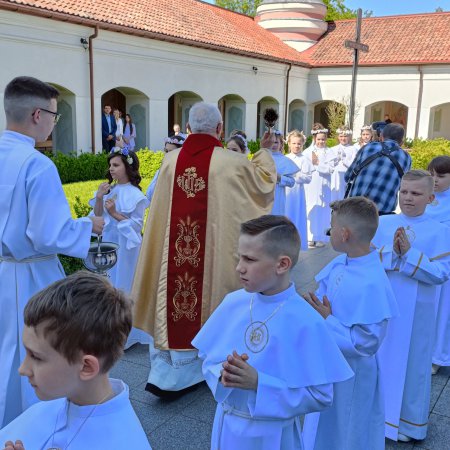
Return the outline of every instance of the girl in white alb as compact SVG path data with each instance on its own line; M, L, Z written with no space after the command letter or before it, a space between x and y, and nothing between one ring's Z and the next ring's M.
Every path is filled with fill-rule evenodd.
M285 211L286 215L295 225L301 237L301 250L308 250L307 237L307 228L306 205L304 185L309 184L312 178L312 172L314 169L311 161L302 154L303 148L306 138L303 132L296 130L292 130L288 135L287 140L290 153L286 156L294 161L300 170L294 176L295 186L286 188L286 202Z
M139 186L141 179L139 172L139 161L135 153L125 148L114 147L108 158L109 168L107 175L108 181L100 184L98 189L89 203L94 209L93 214L104 217L105 225L102 237L104 242L112 242L119 245L117 263L109 272L110 280L115 287L130 294L142 239L141 231L143 226L144 213L149 204L147 197L143 194ZM133 328L127 343L127 348L137 342L149 343L149 336L145 333Z
M329 239L325 232L330 227L331 215L331 211L329 206L331 201L331 174L333 173L337 158L337 154L331 149L326 147L326 142L329 131L320 124L314 124L311 132L313 136L313 144L302 153L313 165L312 179L310 184L305 185L305 191L307 211L308 239L310 247L323 247Z
M331 177L331 201L340 200L344 198L346 188L346 184L344 178L345 174L352 163L358 151L352 143L352 130L345 126L342 126L335 131L338 136L339 144L331 149L337 154L338 157L336 161L337 163L334 171Z
M354 144L354 147L358 150L373 140L373 136L374 132L371 126L372 125L364 125L361 129L361 133L358 142Z

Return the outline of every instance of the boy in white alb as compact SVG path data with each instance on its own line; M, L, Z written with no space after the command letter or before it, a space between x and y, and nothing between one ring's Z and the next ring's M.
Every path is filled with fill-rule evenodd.
M377 252L369 247L378 225L378 213L375 203L363 197L354 197L345 200L333 202L330 206L332 210L330 239L333 249L343 253L328 264L316 277L319 287L316 294L311 293L304 296L308 303L320 313L355 374L354 378L336 384L334 390L334 400L331 408L320 413L308 414L305 419L304 428L305 448L317 450L383 450L385 445L384 432L384 397L380 387L378 364L376 354L384 339L389 319L398 313L396 299Z
M336 165L334 171L331 176L331 201L341 200L344 198L346 187L345 174L355 158L357 151L356 147L352 143L352 130L345 126L342 126L335 131L338 136L339 144L330 149L335 152L337 156Z
M304 413L322 410L331 405L333 397L333 383L349 379L353 374L319 315L300 298L290 280L290 271L298 259L300 240L296 228L287 218L280 216L263 216L242 224L238 247L239 261L237 269L245 289L228 294L192 342L203 361L203 374L218 404L213 427L211 449L257 449L303 449L299 416Z
M108 379L108 372L122 354L124 345L131 328L131 302L124 293L114 288L106 278L86 272L78 272L64 279L56 282L37 294L28 302L24 312L25 326L23 336L23 341L27 354L20 368L20 374L28 378L41 402L34 405L0 431L0 443L21 441L25 450L58 449L82 450L93 449L121 450L128 448L143 450L151 450L149 443L129 400L128 387L120 380ZM20 449L18 442L16 449Z
M440 291L440 285L450 277L450 228L432 219L425 212L425 207L434 200L433 188L434 180L428 172L421 170L413 170L403 175L399 195L401 214L381 216L379 226L373 242L378 249L382 262L391 282L399 307L399 316L390 321L385 341L378 354L382 384L385 391L385 433L388 438L407 442L413 439L425 439L427 432L431 386L431 365L435 328L436 306Z
M301 169L294 175L295 186L286 188L286 203L285 214L296 226L301 238L301 250L308 250L307 231L306 202L305 197L304 185L310 184L312 177L313 166L309 159L302 154L303 148L306 138L303 133L297 130L293 130L288 134L287 141L290 152L286 157L290 159Z
M427 205L426 214L433 219L450 227L450 156L445 155L434 158L429 164L428 169L434 178L434 187L435 199L431 204ZM448 281L442 286L439 301L437 307L437 315L435 339L432 361L432 374L436 374L441 366L450 366L450 281Z

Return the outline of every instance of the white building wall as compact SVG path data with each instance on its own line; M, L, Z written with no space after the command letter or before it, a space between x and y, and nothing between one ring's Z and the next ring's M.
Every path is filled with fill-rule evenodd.
M280 115L279 128L283 130L285 110L294 99L304 101L305 131L309 130L312 123L314 105L324 100L341 101L351 93L351 68L321 68L309 69L293 66L289 74L289 89L287 102L285 103L287 64L245 57L100 30L99 37L94 40L94 74L95 134L96 150L101 149L101 96L112 88L128 87L141 92L141 96L127 95L127 109L137 102L144 107L147 115L146 141L151 149L159 149L168 130L168 98L177 91L192 91L208 102L216 102L225 95L236 94L245 100L245 129L250 140L256 138L257 122L257 103L264 97L272 97L278 102ZM30 75L61 86L73 92L76 118L76 134L74 141L78 151L91 151L89 76L89 55L80 44L80 38L87 38L94 32L92 28L0 10L0 53L4 62L0 75L0 96L9 80L20 75ZM415 136L420 77L418 66L386 66L382 67L360 67L358 75L357 100L360 110L354 125L355 131L363 125L365 109L376 102L393 101L401 103L408 108L407 136L411 138ZM420 137L427 138L431 127L430 119L433 106L450 102L450 66L430 65L423 67L423 91L418 132ZM0 129L6 125L3 109L0 113ZM253 66L258 69L255 76Z

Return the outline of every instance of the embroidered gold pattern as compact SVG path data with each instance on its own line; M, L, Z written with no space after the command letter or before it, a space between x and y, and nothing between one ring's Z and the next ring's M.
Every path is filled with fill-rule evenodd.
M187 194L187 198L194 198L196 193L204 189L205 189L206 185L204 180L202 177L198 177L195 167L185 168L185 171L183 175L178 175L177 179L177 183L180 188Z
M419 258L419 260L414 270L411 275L412 278L415 275L419 268L422 260L423 258L423 254L422 252Z
M173 320L176 322L184 316L191 322L195 320L197 314L194 310L198 300L197 298L195 286L197 282L193 276L190 276L186 271L184 277L178 276L175 282L177 289L173 299L173 303L176 311L172 313Z
M177 255L174 259L177 267L179 267L187 261L190 264L194 267L198 267L199 259L198 255L201 245L198 236L199 225L196 220L191 223L191 218L188 216L186 220L180 219L177 225L178 231L178 236L175 243L175 247Z

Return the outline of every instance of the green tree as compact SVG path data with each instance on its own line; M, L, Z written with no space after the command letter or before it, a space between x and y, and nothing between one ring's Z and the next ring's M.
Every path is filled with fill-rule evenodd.
M216 5L223 7L227 9L254 17L256 14L257 7L262 3L262 0L215 0ZM347 19L356 17L356 12L345 6L345 0L322 0L327 7L327 14L324 20L331 21L329 20Z
M262 2L262 0L215 0L215 4L221 7L250 16L255 17L257 8Z

